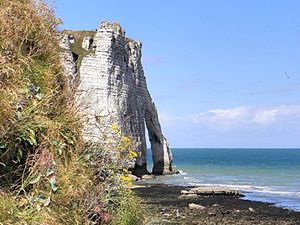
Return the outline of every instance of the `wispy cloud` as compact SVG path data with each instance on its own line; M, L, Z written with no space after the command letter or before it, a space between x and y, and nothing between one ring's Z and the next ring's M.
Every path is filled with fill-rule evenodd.
M243 106L235 108L227 109L217 109L209 110L205 115L201 114L195 116L194 121L197 123L208 123L212 125L217 125L223 128L232 128L241 125L247 125L251 124L262 125L267 125L286 120L287 119L300 119L300 105L292 105L288 106L284 105L273 107L259 107Z
M242 123L244 123L246 119L249 115L249 111L250 107L242 106L240 107L229 109L212 109L207 112L198 114L193 117L193 122L196 124L203 124L211 126L215 126L223 128L230 128Z
M161 120L168 122L169 125L172 122L184 122L192 124L210 127L214 127L216 129L228 130L233 129L239 127L254 125L259 126L266 126L277 123L289 121L300 121L300 105L279 105L281 106L269 107L242 106L234 108L224 109L221 108L208 110L208 111L189 116L181 117L176 116L172 116L164 114Z

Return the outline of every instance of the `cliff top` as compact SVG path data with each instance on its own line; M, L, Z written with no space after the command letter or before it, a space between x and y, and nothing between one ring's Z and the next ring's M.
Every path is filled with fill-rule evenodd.
M77 68L79 68L82 60L84 56L86 56L90 51L85 50L82 46L83 39L88 36L93 37L96 33L95 29L94 31L90 30L91 31L85 30L63 30L62 33L66 35L69 35L69 37L73 37L74 42L71 42L70 45L71 50L73 54L78 55L76 56L77 60Z
M88 50L83 48L82 44L84 40L84 38L89 37L93 39L98 30L101 29L110 30L114 32L119 34L125 38L127 44L128 43L137 44L141 46L142 43L140 41L136 41L131 38L125 36L125 31L118 22L114 22L102 21L99 28L100 29L91 30L63 30L62 33L69 36L70 44L70 49L75 56L76 59L77 69L80 67L83 57L90 53L94 50L92 47Z

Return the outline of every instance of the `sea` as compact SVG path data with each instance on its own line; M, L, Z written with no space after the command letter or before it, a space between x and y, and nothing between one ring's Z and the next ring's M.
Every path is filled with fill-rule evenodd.
M239 190L246 196L242 199L272 203L276 206L286 208L291 210L300 211L300 149L267 149L235 148L231 149L225 148L172 148L175 169L182 173L175 175L159 176L152 180L146 182L155 183L162 183L171 185L194 186L210 186L227 187ZM151 172L152 166L151 157L151 152L149 149L148 154L148 167Z

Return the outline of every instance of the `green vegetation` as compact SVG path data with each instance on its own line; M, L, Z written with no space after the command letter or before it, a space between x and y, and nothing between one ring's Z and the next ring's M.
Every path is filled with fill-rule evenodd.
M88 51L84 49L81 47L84 37L85 37L89 36L93 38L96 32L97 31L86 31L84 30L78 31L64 30L63 33L69 35L73 35L75 39L75 43L71 43L70 45L71 49L72 52L78 56L77 61L77 69L79 69L82 61L83 57L92 52L91 50Z
M46 224L50 225L69 224L142 224L142 214L138 205L140 201L130 192L131 180L128 175L127 165L136 157L135 146L131 138L123 136L116 124L109 127L102 126L103 134L97 143L84 143L81 136L81 120L76 110L72 90L60 64L57 27L61 21L54 17L54 11L41 1L23 0L0 0L0 7L0 180L0 224ZM72 46L74 52L81 47Z
M121 224L124 225L135 225L142 224L143 220L141 216L140 201L135 197L133 197L131 193L122 193L122 196L119 197L118 207L116 207L116 211L112 224L117 225Z

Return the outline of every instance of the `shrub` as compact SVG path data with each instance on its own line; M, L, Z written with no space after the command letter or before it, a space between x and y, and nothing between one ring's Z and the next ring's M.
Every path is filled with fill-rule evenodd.
M130 137L125 137L120 131L119 127L115 125L111 128L103 126L103 134L96 143L83 143L81 136L81 120L78 115L69 83L65 75L59 60L58 33L56 28L61 21L54 16L54 11L41 0L0 0L0 7L0 179L0 224L46 224L50 225L69 224L107 224L112 222L116 224L138 224L140 216L135 198L128 188L131 186L127 168L129 163L136 157L135 145Z

